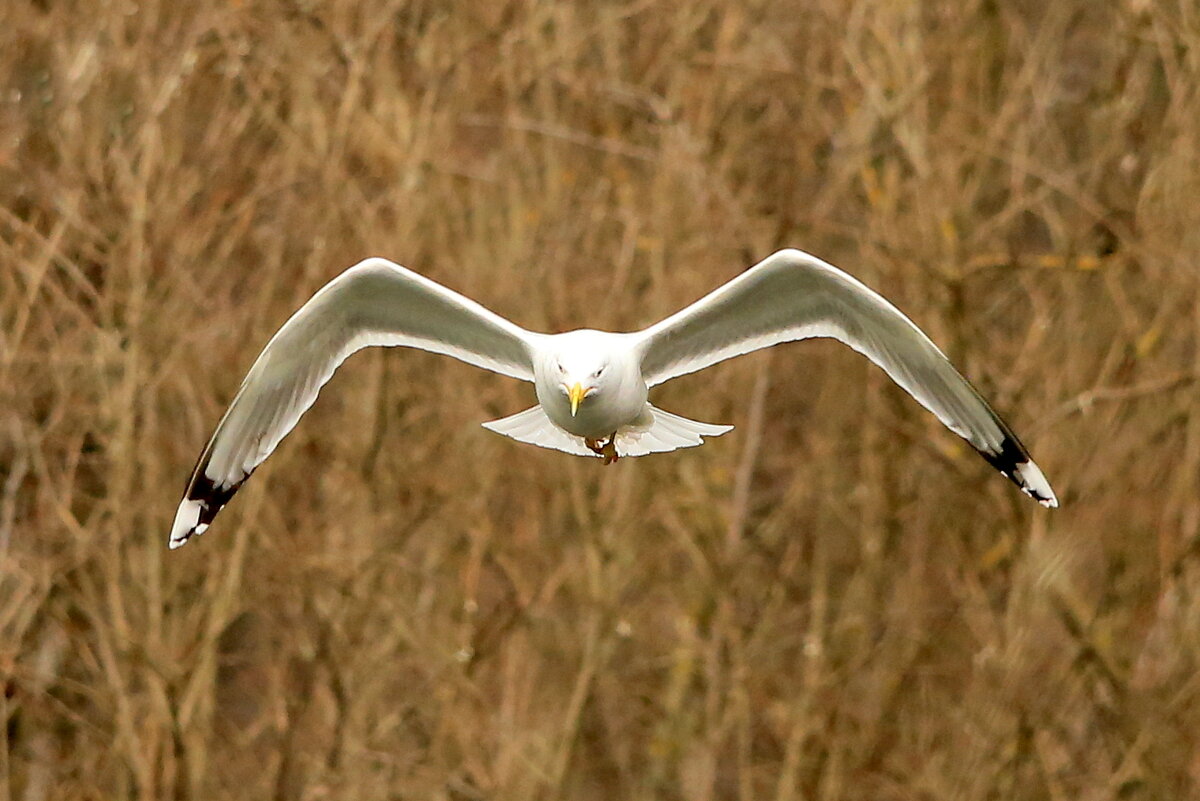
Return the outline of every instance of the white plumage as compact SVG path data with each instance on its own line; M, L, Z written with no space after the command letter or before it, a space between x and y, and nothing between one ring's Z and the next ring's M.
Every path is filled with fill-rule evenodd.
M1026 493L1048 508L1058 504L1050 485L1014 434L917 326L881 296L842 271L804 252L789 249L776 253L675 315L637 333L614 333L586 330L550 335L527 331L439 284L382 258L356 264L322 288L276 332L251 368L196 465L175 518L168 544L174 549L207 529L213 518L297 422L344 359L365 346L406 346L449 355L473 365L534 383L539 405L484 427L522 442L585 456L637 456L695 446L732 428L697 422L656 409L647 400L648 388L732 357L783 342L815 337L833 337L866 356Z

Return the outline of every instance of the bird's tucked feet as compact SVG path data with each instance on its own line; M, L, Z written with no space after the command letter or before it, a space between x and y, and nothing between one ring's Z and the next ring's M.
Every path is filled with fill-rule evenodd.
M612 434L602 439L595 439L585 438L585 443L590 450L604 458L604 464L608 465L616 462L619 458L615 445L616 431Z

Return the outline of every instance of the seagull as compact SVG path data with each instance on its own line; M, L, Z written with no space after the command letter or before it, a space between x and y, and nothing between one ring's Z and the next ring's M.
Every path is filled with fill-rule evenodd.
M256 359L196 464L175 517L168 545L174 550L205 531L246 480L290 432L340 364L353 353L368 346L407 346L454 357L464 362L534 384L538 405L514 415L482 424L487 429L522 442L577 455L603 458L605 462L692 447L733 428L695 421L659 409L647 401L650 388L733 357L785 342L818 337L834 338L867 357L1026 494L1048 509L1059 505L1049 483L1014 433L932 342L908 317L877 293L843 271L803 251L784 248L684 309L645 329L627 334L585 329L550 335L525 330L456 292L386 259L369 257L326 284L279 329Z

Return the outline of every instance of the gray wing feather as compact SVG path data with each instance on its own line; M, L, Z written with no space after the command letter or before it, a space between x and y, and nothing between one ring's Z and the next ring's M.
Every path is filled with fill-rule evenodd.
M201 533L251 473L263 462L315 401L319 391L346 357L367 346L408 346L455 357L467 363L527 381L534 379L529 345L533 335L469 299L407 269L383 259L369 259L350 268L321 289L282 326L257 358L197 463L176 516L170 539L171 548L181 546L193 533Z
M933 343L913 322L884 298L843 271L807 253L789 249L778 252L680 312L637 334L644 377L651 386L748 352L789 341L815 337L833 337L869 358L910 394L1028 494L1048 506L1058 505L1051 489L1014 434Z

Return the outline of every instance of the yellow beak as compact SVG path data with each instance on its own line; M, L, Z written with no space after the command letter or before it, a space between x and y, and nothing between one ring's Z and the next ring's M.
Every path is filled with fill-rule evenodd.
M570 401L572 417L576 416L577 409L580 403L585 397L586 391L581 384L576 383L568 389L568 396Z

